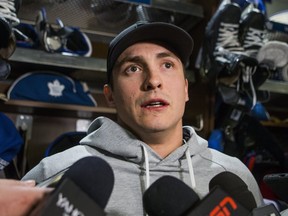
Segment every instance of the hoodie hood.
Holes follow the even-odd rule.
[[[88,135],[80,141],[80,144],[90,146],[97,149],[99,151],[103,151],[107,154],[113,155],[113,157],[121,158],[127,161],[138,164],[145,172],[145,188],[147,189],[150,185],[150,173],[156,172],[160,169],[164,172],[172,172],[179,173],[183,172],[183,168],[186,167],[189,174],[190,183],[192,189],[196,189],[196,184],[192,160],[193,155],[199,154],[203,151],[207,149],[207,141],[197,136],[193,128],[187,126],[183,127],[183,145],[178,148],[166,157],[163,159],[147,144],[139,140],[131,133],[109,119],[104,117],[99,117],[92,122],[87,131]],[[183,167],[182,161],[186,161],[186,166]],[[111,136],[111,132],[113,132],[113,136]]]
[[[99,117],[92,122],[89,127],[87,133],[89,134],[81,140],[80,144],[89,146],[106,151],[114,155],[122,157],[130,161],[138,164],[143,163],[144,159],[143,146],[146,148],[149,155],[149,162],[153,169],[153,163],[159,163],[160,159],[164,163],[168,161],[172,162],[180,159],[185,155],[185,151],[189,148],[191,156],[198,154],[206,149],[208,145],[206,140],[202,139],[201,137],[197,136],[193,128],[188,126],[183,127],[184,138],[186,142],[180,147],[175,151],[163,159],[149,146],[145,143],[139,140],[131,133],[123,128],[113,121],[105,117]],[[111,132],[113,132],[113,136],[111,136]]]

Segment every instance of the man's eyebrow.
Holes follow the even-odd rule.
[[[136,62],[134,63],[144,62],[140,56],[127,56],[125,57],[119,61],[116,61],[115,66],[115,68],[117,68],[121,67],[124,63],[129,62]]]
[[[125,57],[119,61],[116,61],[115,66],[115,68],[117,68],[121,67],[124,63],[129,62],[140,63],[145,64],[145,62],[141,56],[127,56]],[[170,52],[161,52],[159,53],[155,56],[159,59],[167,57],[171,57],[179,61],[181,61],[174,53]]]
[[[171,52],[162,52],[157,54],[157,58],[161,58],[170,57],[177,59],[179,59],[179,61],[180,61],[179,57],[173,53]]]

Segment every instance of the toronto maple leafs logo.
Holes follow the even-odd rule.
[[[56,97],[59,97],[63,95],[62,93],[65,87],[64,85],[60,84],[59,80],[55,79],[57,80],[55,80],[52,82],[48,82],[48,85],[47,83],[49,90],[49,95]]]

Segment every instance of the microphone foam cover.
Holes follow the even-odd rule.
[[[146,211],[150,216],[161,216],[159,215],[168,216],[175,216],[184,214],[190,208],[199,200],[198,196],[190,187],[180,180],[174,177],[170,176],[163,176],[157,180],[144,192],[143,199],[143,204]]]
[[[104,160],[98,157],[92,156],[88,156],[77,161],[67,170],[59,182],[59,185],[65,179],[67,178],[71,180],[103,209],[104,209],[108,201],[113,189],[114,183],[114,176],[113,171],[110,165]]]
[[[258,206],[257,205],[254,197],[251,191],[248,190],[248,187],[246,183],[238,176],[230,172],[226,171],[217,175],[213,178],[211,180],[209,184],[209,190],[210,190],[216,186],[218,186],[234,198],[246,208],[250,211],[251,211]]]

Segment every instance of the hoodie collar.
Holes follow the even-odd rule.
[[[121,157],[125,158],[125,159],[135,163],[144,163],[143,145],[147,150],[149,157],[149,161],[157,163],[160,161],[164,162],[169,161],[178,160],[184,156],[188,146],[191,156],[196,154],[202,151],[207,148],[207,141],[206,141],[198,136],[197,135],[192,127],[186,126],[183,127],[183,131],[184,137],[186,144],[181,146],[172,153],[163,159],[159,157],[157,153],[145,143],[136,138],[133,134],[122,127],[115,122],[105,117],[98,117],[91,123],[87,131],[88,135],[79,142],[83,145],[88,145],[108,152]]]

